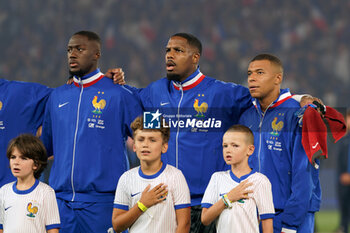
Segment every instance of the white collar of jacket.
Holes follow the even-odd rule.
[[[73,78],[73,82],[75,86],[79,87],[83,86],[83,88],[90,86],[96,83],[105,76],[104,75],[104,74],[99,71],[101,70],[97,69],[96,70],[84,76],[80,79],[75,76]]]
[[[203,75],[200,71],[198,67],[197,70],[185,80],[182,82],[178,82],[172,81],[173,85],[176,90],[180,90],[181,85],[182,86],[182,90],[188,90],[195,87],[196,86],[204,79],[205,75]]]
[[[284,89],[282,89],[280,90],[280,94],[278,98],[271,104],[269,108],[273,108],[278,106],[287,100],[293,97],[293,96],[290,92],[288,88]],[[258,102],[258,100],[254,98],[253,100],[253,104],[257,109],[259,104],[260,105]]]

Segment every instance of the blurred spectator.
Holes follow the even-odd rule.
[[[246,70],[247,58],[262,52],[274,53],[283,59],[287,76],[295,84],[289,85],[294,93],[309,93],[322,99],[329,98],[329,90],[333,90],[332,102],[339,106],[347,106],[350,98],[350,71],[349,67],[350,39],[350,2],[320,0],[316,1],[290,0],[283,1],[275,0],[219,0],[215,1],[205,0],[186,1],[156,0],[144,1],[140,0],[72,1],[38,0],[34,2],[23,0],[1,1],[0,13],[1,43],[0,76],[9,79],[38,82],[54,87],[63,84],[68,73],[65,62],[65,49],[62,42],[74,32],[80,30],[93,30],[104,36],[104,53],[100,68],[104,70],[111,67],[122,66],[126,74],[127,82],[143,87],[165,75],[162,69],[156,69],[164,63],[163,57],[158,55],[165,53],[160,48],[165,47],[169,35],[181,31],[189,32],[202,39],[204,46],[201,71],[220,79],[240,83],[246,79]]]
[[[347,129],[347,135],[341,141],[340,147],[338,155],[338,169],[337,167],[338,175],[338,198],[339,202],[340,214],[341,219],[339,229],[335,232],[340,233],[348,233],[348,224],[350,220],[350,133],[349,135],[350,129],[350,110],[349,108],[346,115]]]

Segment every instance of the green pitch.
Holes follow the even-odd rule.
[[[330,233],[335,232],[339,225],[339,218],[340,220],[339,212],[335,210],[330,211],[326,210],[328,211],[321,211],[317,213],[316,214],[315,218],[316,232],[319,233]]]

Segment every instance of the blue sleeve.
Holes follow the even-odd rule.
[[[127,89],[127,94],[123,96],[125,97],[123,105],[125,110],[124,113],[124,135],[128,135],[128,136],[132,137],[132,131],[130,127],[130,125],[136,117],[141,116],[143,112],[143,109],[140,100],[135,96],[134,92],[130,92],[130,88],[122,87]]]
[[[124,85],[125,88],[129,90],[138,98],[139,98],[139,93],[144,89],[142,88],[138,88],[128,85]]]
[[[252,106],[252,98],[251,96],[248,88],[241,85],[235,85],[235,87],[233,93],[233,101],[238,104],[237,105],[238,109],[237,110],[240,116],[249,108]]]
[[[0,229],[3,229],[4,217],[4,213],[5,209],[4,211],[3,201],[2,190],[4,189],[0,189]]]
[[[143,102],[146,98],[148,91],[148,89],[146,88],[137,88],[132,86],[126,85],[124,85],[124,87],[132,92],[135,97],[139,102],[142,106],[143,109],[144,107]]]
[[[244,111],[240,116],[238,123],[239,124],[246,126],[248,126],[248,122],[247,124],[248,119],[247,115]]]
[[[292,154],[291,189],[291,194],[285,205],[284,210],[282,214],[282,226],[286,228],[293,229],[298,228],[305,219],[305,217],[309,209],[312,196],[313,188],[312,169],[314,169],[309,162],[306,154],[303,148],[301,141],[301,128],[295,122],[295,128],[293,132],[293,140],[291,143]],[[298,121],[293,118],[296,122]]]
[[[47,101],[45,111],[42,127],[42,132],[41,139],[47,151],[47,155],[49,156],[53,155],[52,133],[51,112],[51,99],[54,97],[50,96],[49,100]]]
[[[52,90],[52,89],[47,87],[40,84],[37,84],[29,83],[31,90],[31,102],[34,110],[30,121],[34,123],[35,129],[39,128],[42,124],[43,123],[43,119],[46,103]]]
[[[212,87],[211,88],[215,93],[215,103],[211,103],[218,107],[219,107],[219,111],[215,112],[215,118],[222,118],[223,123],[224,121],[223,129],[230,127],[233,124],[237,124],[241,116],[248,108],[252,106],[251,97],[248,88],[234,83],[228,83],[216,80],[212,83],[210,83]]]

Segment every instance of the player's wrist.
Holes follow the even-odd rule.
[[[234,200],[234,198],[228,194],[226,194],[226,196],[231,203],[235,202],[237,200]]]
[[[141,199],[140,197],[139,202],[140,202],[145,206],[148,208],[149,208],[153,205],[150,200],[150,199],[146,197],[144,199],[141,195]]]
[[[229,199],[227,195],[228,194],[226,194],[222,196],[222,201],[224,202],[225,206],[225,208],[232,208],[232,203]]]
[[[147,211],[148,207],[145,206],[141,201],[137,201],[137,205],[139,209],[143,212]]]

